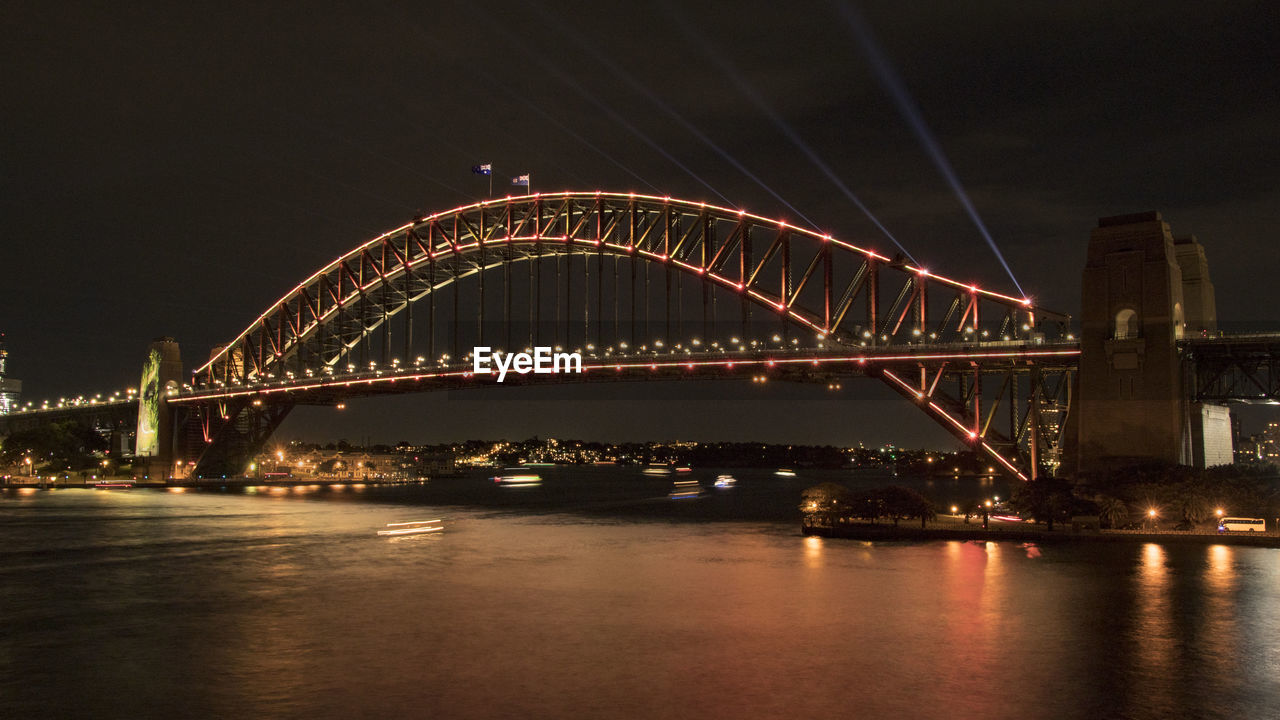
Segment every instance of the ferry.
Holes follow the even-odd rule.
[[[722,474],[717,477],[714,483],[714,487],[723,489],[732,487],[736,485],[736,478],[728,474]]]
[[[695,480],[676,480],[667,498],[674,500],[693,499],[699,497],[702,493],[702,489],[699,483]]]
[[[397,523],[387,523],[387,529],[377,531],[378,536],[398,536],[430,533],[442,531],[441,518],[423,521],[413,521]]]
[[[536,486],[541,484],[542,479],[539,474],[528,472],[527,468],[506,468],[503,474],[492,478],[495,483],[505,487],[530,486]]]
[[[795,471],[791,469],[785,468],[779,468],[775,473],[776,476],[783,477],[795,477],[796,475]]]
[[[646,467],[642,470],[642,474],[654,476],[665,476],[671,474],[671,467],[664,465],[651,465]]]

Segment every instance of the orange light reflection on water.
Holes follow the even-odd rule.
[[[944,685],[955,687],[969,686],[976,683],[999,685],[999,641],[1005,621],[1002,611],[1006,596],[1002,549],[998,543],[952,541],[946,544],[942,575],[938,580],[938,589],[946,600],[943,611],[945,615],[944,642],[951,660],[938,666]],[[972,702],[983,702],[980,698],[974,697]]]
[[[1233,677],[1240,677],[1244,670],[1240,666],[1241,655],[1238,650],[1243,640],[1240,636],[1236,595],[1238,591],[1237,549],[1227,545],[1213,545],[1206,548],[1206,568],[1203,574],[1204,594],[1206,605],[1204,616],[1206,620],[1203,629],[1203,641],[1226,673]]]
[[[805,538],[804,543],[804,562],[806,568],[815,569],[823,567],[823,538],[811,535]]]
[[[1177,662],[1178,642],[1173,621],[1171,596],[1172,574],[1165,549],[1160,544],[1148,543],[1142,547],[1135,580],[1133,642],[1135,666],[1139,673],[1149,680],[1144,698],[1131,698],[1130,702],[1144,706],[1162,708],[1173,707],[1176,700],[1175,681]]]

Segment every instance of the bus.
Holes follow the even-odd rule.
[[[1218,532],[1266,532],[1265,520],[1257,518],[1236,518],[1228,517],[1220,519],[1218,528]]]

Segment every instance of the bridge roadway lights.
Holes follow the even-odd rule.
[[[1019,392],[1048,393],[1047,383],[1008,382],[1013,375],[1032,373],[1041,365],[1061,376],[1052,397],[1063,395],[1078,351],[1070,346],[995,347],[990,350],[922,348],[907,353],[889,347],[849,356],[848,350],[801,348],[793,351],[752,353],[738,356],[723,353],[660,355],[585,359],[583,375],[508,376],[503,386],[572,382],[609,382],[654,379],[752,378],[755,383],[777,380],[826,384],[829,389],[843,385],[832,378],[863,375],[896,381],[923,410],[975,450],[992,458],[1003,471],[1014,477],[1024,476],[1008,458],[1017,462],[1018,450],[1042,424],[1036,421],[1001,436],[993,427],[990,414],[997,407],[1027,407],[1026,399],[1013,400],[990,389],[982,403],[972,391],[974,377],[990,377]],[[300,379],[249,386],[201,390],[176,400],[180,404],[221,402],[233,418],[243,409],[263,411],[280,404],[337,405],[352,397],[497,386],[491,375],[476,376],[470,366],[426,373],[409,369],[398,375],[369,373],[312,380]],[[1043,447],[1055,446],[1049,455],[1056,458],[1055,440],[1046,436],[1039,441]],[[961,389],[947,392],[946,387],[959,381]],[[981,426],[987,431],[981,437],[972,429]],[[924,384],[915,388],[903,376]],[[976,420],[978,411],[988,413],[983,421]]]

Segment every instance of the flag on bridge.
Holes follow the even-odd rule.
[[[492,172],[491,163],[488,163],[480,165],[472,166],[472,172],[477,174],[486,175],[491,175]]]
[[[512,179],[512,185],[523,186],[529,187],[530,183],[530,174],[525,174],[516,177]]]

